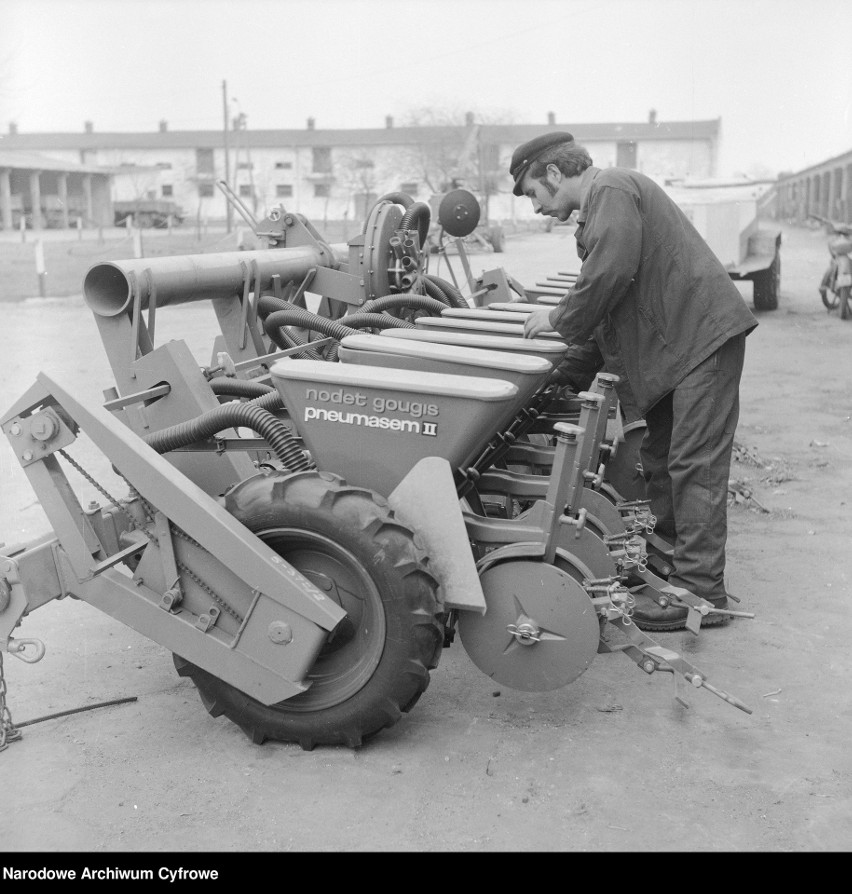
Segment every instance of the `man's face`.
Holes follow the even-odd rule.
[[[563,222],[567,220],[573,209],[571,201],[568,178],[564,177],[555,165],[549,165],[543,179],[534,179],[527,171],[522,184],[523,194],[530,198],[535,213],[553,217]]]

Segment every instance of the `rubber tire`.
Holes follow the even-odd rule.
[[[832,287],[834,270],[833,266],[828,269],[824,275],[818,290],[823,304],[829,312],[838,306],[838,298],[837,294]]]
[[[275,529],[297,529],[296,537],[330,540],[355,560],[355,575],[367,574],[373,585],[358,593],[360,603],[370,604],[372,621],[365,611],[360,638],[382,653],[366,680],[360,654],[351,682],[342,684],[341,701],[333,702],[335,693],[325,678],[323,691],[315,684],[304,693],[269,707],[176,655],[174,661],[180,675],[192,678],[209,713],[215,717],[224,714],[260,745],[267,740],[298,743],[307,751],[318,745],[358,745],[393,724],[412,708],[429,684],[429,671],[437,666],[443,646],[443,619],[437,597],[437,582],[428,569],[428,559],[415,542],[414,534],[396,521],[384,498],[369,490],[350,486],[339,476],[323,472],[276,473],[267,472],[245,480],[225,494],[224,503],[230,513],[287,559],[288,549],[276,540]],[[384,641],[368,642],[368,636],[384,625]],[[311,571],[304,558],[293,565],[303,573]],[[314,667],[323,663],[323,652]],[[313,706],[319,697],[325,704]]]
[[[780,289],[781,266],[780,255],[777,251],[769,268],[753,276],[753,301],[755,309],[761,311],[767,311],[776,310],[778,306],[778,293]]]
[[[838,293],[840,308],[840,317],[842,320],[846,320],[852,317],[852,309],[849,305],[850,299],[850,286],[845,286],[838,289]]]

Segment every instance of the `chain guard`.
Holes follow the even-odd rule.
[[[577,679],[589,666],[597,653],[600,629],[597,614],[587,593],[567,572],[543,562],[521,559],[494,564],[482,573],[481,580],[487,606],[486,615],[462,611],[459,616],[459,633],[465,649],[476,666],[496,682],[523,691],[547,691],[560,688]]]

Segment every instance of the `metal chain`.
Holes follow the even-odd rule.
[[[14,725],[10,712],[6,703],[6,696],[7,690],[3,666],[3,654],[0,650],[0,751],[5,750],[9,743],[21,739],[21,733]],[[57,451],[84,477],[109,500],[115,503],[112,497],[74,460],[63,450]]]
[[[236,619],[241,624],[244,618],[238,613],[202,579],[187,566],[175,557],[175,563],[179,570],[183,572],[189,577],[201,588],[210,595],[213,600],[221,606],[224,611]],[[193,538],[169,520],[169,527],[170,533],[206,552],[205,548]],[[136,495],[142,507],[148,521],[153,524],[153,508],[129,482],[127,483],[132,494]]]
[[[14,725],[11,714],[6,702],[7,689],[3,664],[3,654],[0,650],[0,752],[6,749],[11,742],[21,739],[22,734]],[[60,449],[58,452],[93,486],[109,501],[118,508],[121,508],[116,500],[102,487],[65,451]]]
[[[86,470],[67,453],[63,448],[57,452],[83,477],[97,490],[114,506],[119,509],[122,508],[119,502],[100,485]],[[135,524],[131,517],[131,523]]]
[[[237,612],[207,584],[197,575],[183,563],[175,558],[176,566],[186,574],[221,606],[224,611],[236,619],[238,623],[242,623],[244,618]],[[182,539],[198,547],[203,550],[204,547],[178,527],[170,523],[170,529],[173,534]]]
[[[15,741],[20,739],[22,734],[14,725],[11,715],[6,703],[6,696],[7,690],[4,673],[3,664],[3,654],[0,650],[0,751],[5,750],[11,742]]]
[[[244,619],[234,609],[194,572],[176,558],[175,561],[178,568],[188,576],[214,600],[227,613],[233,617],[241,624]],[[57,451],[94,487],[116,508],[123,509],[118,501],[103,488],[91,475],[64,450]],[[138,499],[146,518],[149,523],[153,524],[153,508],[141,495],[138,491],[121,473],[116,470],[116,474],[124,480],[128,487],[131,495]],[[204,547],[179,528],[170,522],[169,527],[172,533],[203,550]],[[157,542],[157,538],[137,523],[130,513],[126,513],[133,529],[141,530],[152,544]]]

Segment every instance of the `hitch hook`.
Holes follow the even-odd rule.
[[[44,657],[46,650],[44,643],[38,639],[32,638],[13,639],[9,638],[7,646],[8,652],[26,663],[36,663]],[[29,647],[35,648],[35,654],[28,654],[25,650]]]

